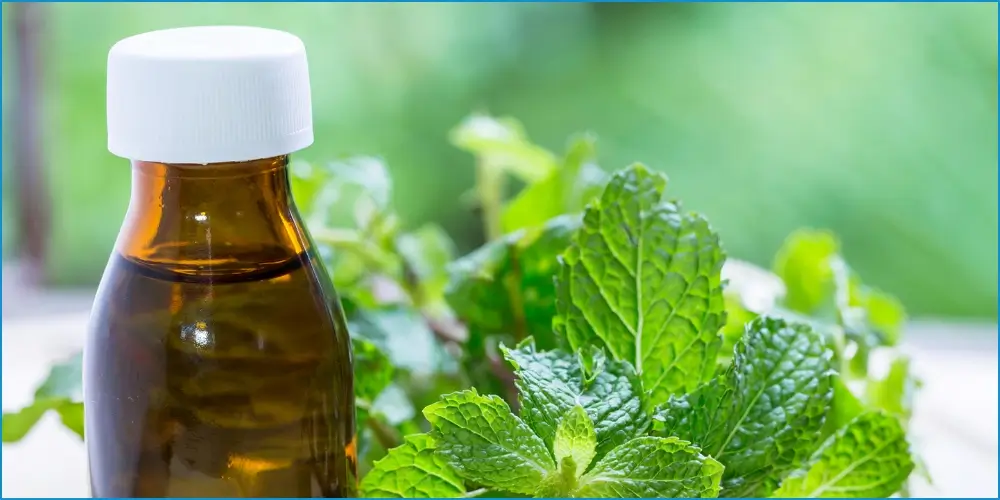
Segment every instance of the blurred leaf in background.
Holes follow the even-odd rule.
[[[23,438],[48,411],[54,411],[58,413],[63,424],[83,439],[84,430],[82,391],[82,369],[83,357],[82,353],[77,353],[70,358],[53,366],[44,382],[36,389],[32,403],[16,412],[3,414],[2,425],[2,442],[16,442]]]
[[[519,117],[535,143],[560,152],[568,133],[587,128],[601,138],[601,155],[593,164],[620,166],[642,159],[669,173],[689,207],[705,214],[726,238],[727,253],[765,266],[787,233],[800,226],[827,227],[841,236],[844,256],[868,284],[897,294],[911,314],[997,317],[997,4],[785,4],[47,4],[45,109],[48,170],[54,205],[52,248],[74,250],[51,252],[50,273],[59,284],[96,284],[123,218],[130,183],[127,162],[106,152],[104,97],[106,51],[119,38],[149,30],[193,24],[252,24],[288,30],[300,36],[309,48],[317,143],[296,156],[315,164],[360,153],[383,157],[396,184],[393,201],[406,229],[434,220],[454,237],[460,254],[483,241],[477,215],[457,201],[476,175],[469,155],[451,147],[442,137],[472,109]],[[4,230],[4,248],[16,236]],[[4,57],[5,82],[12,70]]]

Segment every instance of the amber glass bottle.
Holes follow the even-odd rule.
[[[114,153],[129,157],[166,160],[132,162],[132,194],[125,221],[96,297],[85,355],[86,436],[94,497],[343,497],[355,494],[355,472],[353,384],[349,338],[338,299],[291,200],[286,154],[311,142],[311,117],[307,139],[291,137],[301,129],[309,108],[274,125],[253,108],[276,98],[287,107],[287,87],[275,88],[288,71],[254,89],[253,84],[302,47],[298,39],[284,33],[245,28],[188,28],[138,36],[164,39],[119,42],[109,59],[109,146]],[[141,99],[150,89],[122,89],[137,82],[151,84],[145,73],[166,64],[167,80],[192,59],[169,50],[197,50],[196,63],[218,51],[214,67],[185,76],[202,80],[179,94],[169,89],[152,93],[167,101],[199,100],[198,87],[217,93],[228,85],[251,98],[225,96],[246,108],[234,113],[241,123],[215,117],[216,130],[203,130],[199,139],[167,129],[175,118],[150,126],[149,105]],[[234,83],[211,72],[223,71],[236,52],[237,76],[251,79]],[[231,130],[253,120],[271,127],[258,127],[250,141]],[[175,104],[177,117],[207,112]],[[280,154],[255,160],[261,149]],[[263,72],[244,63],[257,58]],[[289,50],[278,47],[268,37],[291,45]],[[200,47],[213,40],[228,47]],[[223,104],[210,112],[226,114]]]

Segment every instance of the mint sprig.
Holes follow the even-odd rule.
[[[511,413],[509,407],[499,397],[479,395],[474,389],[444,396],[440,402],[426,408],[424,412],[432,426],[438,453],[468,482],[513,493],[555,497],[583,496],[602,497],[635,496],[714,496],[718,491],[722,468],[716,461],[701,454],[697,447],[679,439],[647,436],[632,439],[613,449],[592,465],[591,461],[596,455],[596,433],[583,408],[578,406],[567,412],[558,424],[553,446],[549,449],[529,425]]]
[[[589,362],[564,351],[537,351],[529,344],[516,349],[503,349],[519,378],[523,419],[515,415],[500,397],[481,395],[473,389],[443,396],[440,401],[423,410],[432,427],[430,435],[436,455],[469,484],[517,494],[554,497],[680,496],[685,497],[717,496],[723,468],[717,461],[703,454],[697,446],[675,437],[646,436],[647,396],[641,389],[641,381],[629,363],[602,359],[602,355],[594,352]],[[399,469],[399,461],[377,462],[371,474],[390,478],[388,468]],[[391,456],[407,455],[394,450]]]

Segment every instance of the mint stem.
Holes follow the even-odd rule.
[[[501,225],[501,216],[504,181],[502,170],[494,167],[486,158],[478,158],[476,169],[477,176],[475,189],[482,209],[482,219],[486,240],[490,241],[500,238],[503,233]]]

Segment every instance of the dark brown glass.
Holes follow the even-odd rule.
[[[350,344],[342,311],[330,280],[315,253],[290,196],[286,156],[248,162],[201,165],[132,162],[132,196],[126,219],[96,297],[85,354],[86,437],[94,497],[350,497],[356,492],[353,389]]]

